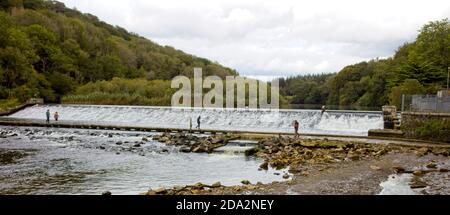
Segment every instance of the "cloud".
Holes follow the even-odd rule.
[[[70,7],[75,7],[83,12],[89,12],[112,24],[122,26],[130,31],[138,33],[163,45],[169,45],[195,55],[207,58],[238,70],[242,75],[285,76],[304,74],[337,72],[347,65],[374,58],[391,56],[402,43],[414,40],[420,27],[430,21],[450,17],[450,2],[442,0],[436,0],[431,3],[417,0],[401,0],[397,1],[377,0],[368,1],[346,0],[338,1],[328,0],[306,1],[220,0],[213,1],[201,0],[185,1],[161,0],[63,0]]]

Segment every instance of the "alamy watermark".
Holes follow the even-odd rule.
[[[193,108],[212,108],[243,109],[267,109],[273,111],[278,111],[280,106],[279,91],[279,80],[275,79],[269,84],[265,82],[238,76],[227,76],[224,80],[218,76],[210,76],[203,78],[201,68],[195,68],[193,80],[185,76],[177,76],[172,80],[171,87],[178,90],[172,97],[172,107]]]

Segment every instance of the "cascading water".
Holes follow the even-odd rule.
[[[378,112],[357,112],[331,111],[327,112],[322,115],[320,111],[312,110],[282,110],[278,111],[262,110],[224,109],[184,109],[165,107],[116,106],[71,105],[37,105],[11,115],[12,118],[31,119],[45,119],[45,113],[48,108],[52,113],[59,112],[61,121],[71,121],[118,125],[177,128],[189,128],[189,118],[192,118],[193,126],[195,128],[197,116],[201,116],[201,128],[208,129],[252,131],[283,132],[292,132],[292,120],[299,120],[301,128],[301,133],[328,134],[353,135],[367,136],[369,129],[378,129],[383,127],[382,113]]]

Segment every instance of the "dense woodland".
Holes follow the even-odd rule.
[[[420,29],[417,39],[413,42],[405,44],[398,48],[394,56],[387,59],[377,59],[348,66],[336,74],[328,75],[311,75],[282,79],[280,84],[284,95],[289,96],[291,103],[296,104],[324,104],[340,106],[380,107],[386,104],[400,105],[402,94],[433,94],[446,85],[447,77],[447,70],[450,65],[450,21],[446,19],[428,23]]]
[[[221,77],[238,74],[235,70],[221,66],[217,63],[191,55],[167,46],[162,46],[119,27],[107,24],[90,14],[84,14],[74,9],[69,9],[61,2],[44,0],[0,0],[0,101],[4,104],[14,104],[32,97],[42,97],[48,102],[121,104],[169,105],[171,96],[174,91],[170,89],[170,79],[178,75],[192,76],[194,67],[202,67],[205,75],[217,75]],[[450,65],[450,21],[447,19],[428,23],[420,29],[417,39],[413,42],[402,45],[390,59],[377,59],[348,66],[339,72],[333,74],[313,75],[285,78],[280,81],[282,100],[292,104],[323,104],[341,106],[380,107],[386,104],[399,105],[401,94],[433,94],[446,84],[447,69]]]
[[[22,101],[35,96],[44,98],[48,102],[58,102],[62,96],[75,92],[78,87],[93,82],[111,80],[115,77],[127,79],[168,80],[178,75],[192,76],[194,67],[202,67],[205,75],[215,74],[222,77],[237,74],[234,70],[227,68],[203,58],[196,57],[167,46],[161,46],[147,39],[128,32],[124,29],[104,23],[94,16],[89,14],[83,14],[76,10],[66,8],[64,4],[56,1],[34,0],[0,0],[0,75],[1,79],[0,94],[0,99],[15,98]]]

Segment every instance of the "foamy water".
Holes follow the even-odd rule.
[[[38,105],[26,109],[12,115],[9,117],[25,119],[36,119],[45,120],[45,111],[49,108],[52,113],[59,112],[61,120],[109,124],[155,127],[174,128],[189,128],[189,121],[190,117],[194,128],[196,125],[197,117],[201,115],[201,128],[208,129],[277,132],[293,132],[292,126],[292,122],[297,119],[300,123],[300,133],[354,135],[367,136],[369,129],[379,129],[383,127],[382,113],[378,112],[347,112],[343,111],[335,112],[327,112],[322,115],[320,111],[314,110],[282,110],[278,111],[262,110],[222,109],[179,109],[167,107],[114,106],[70,105]]]

